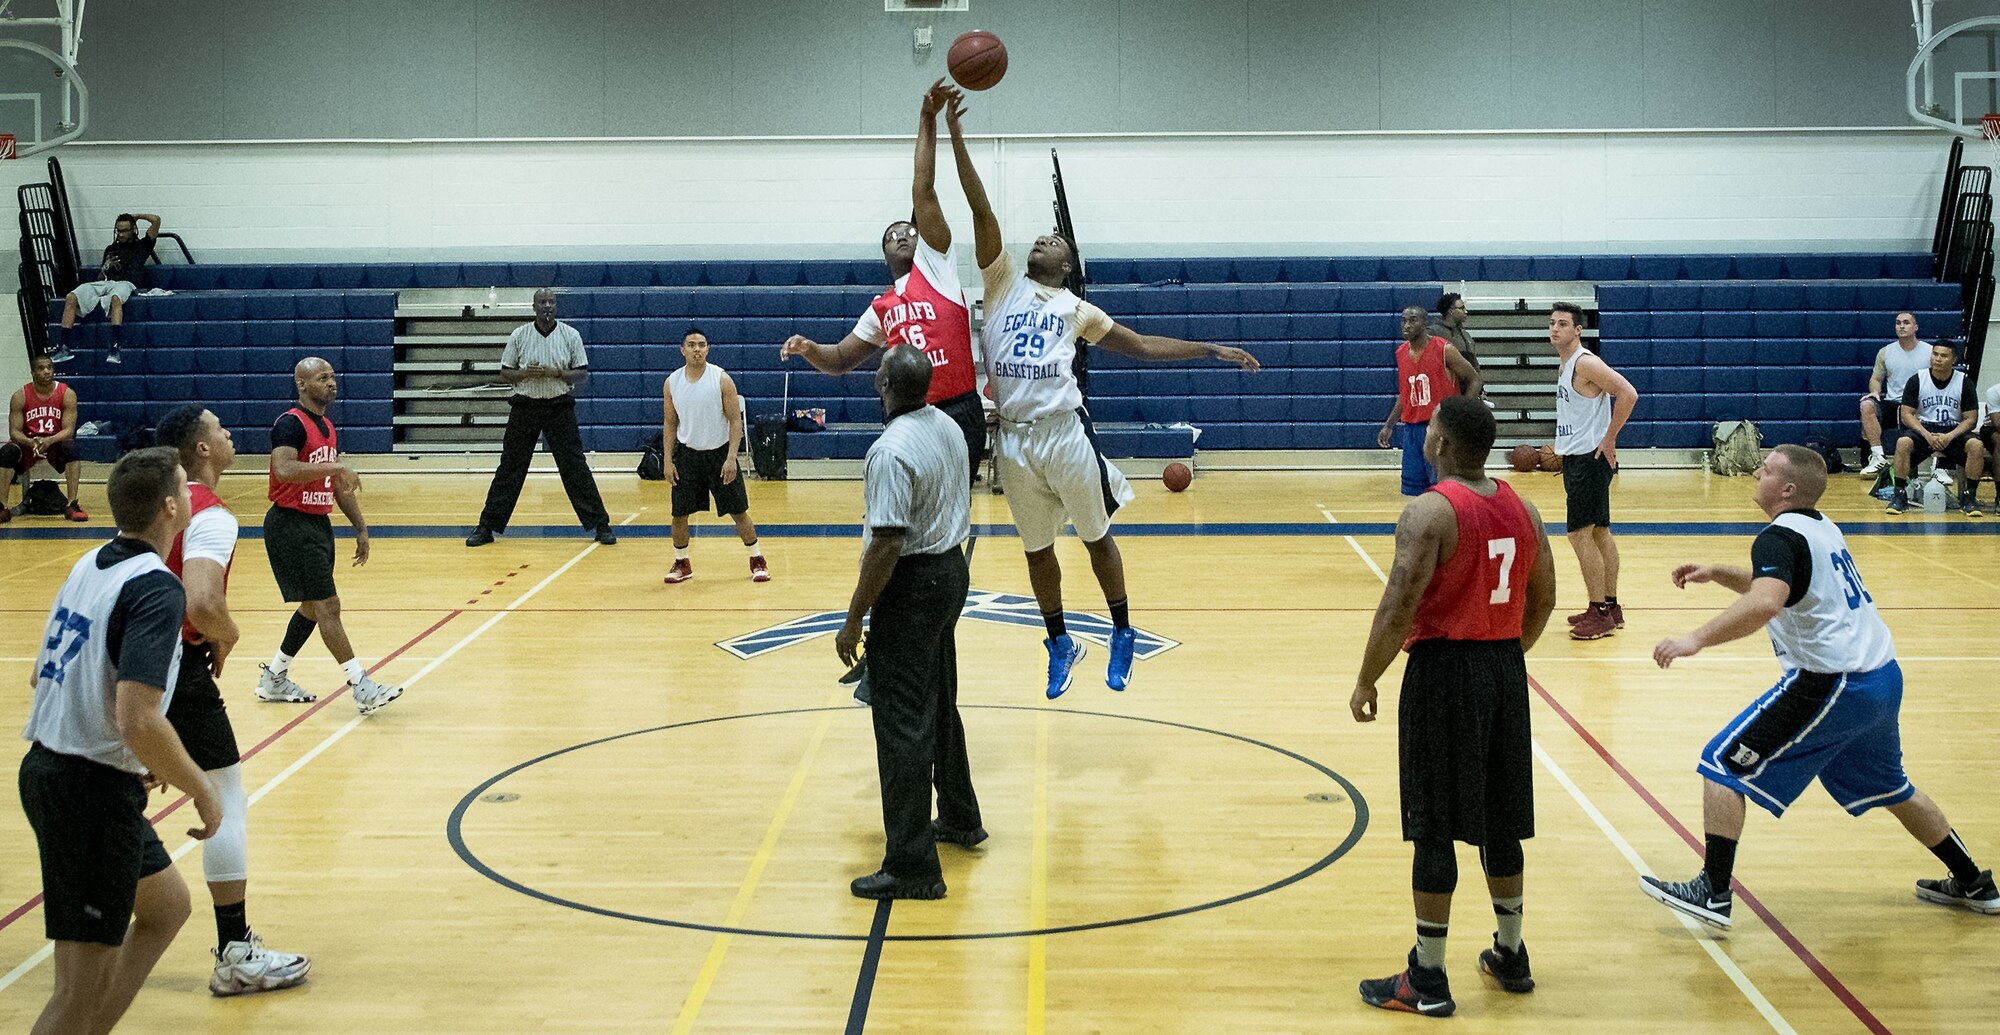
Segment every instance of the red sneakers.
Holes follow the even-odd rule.
[[[66,506],[64,515],[67,520],[75,522],[84,522],[89,520],[89,516],[81,507],[79,502],[72,500]]]
[[[1611,614],[1615,628],[1620,629],[1625,627],[1622,605],[1612,605]],[[1585,611],[1567,617],[1568,624],[1574,627],[1593,612],[1588,606]]]
[[[690,561],[686,559],[677,559],[673,566],[665,576],[663,581],[668,584],[676,584],[691,579],[694,575]]]
[[[752,556],[749,560],[752,581],[760,583],[770,581],[771,576],[768,570],[765,557],[760,556]]]
[[[1571,638],[1577,640],[1594,640],[1611,635],[1617,629],[1613,613],[1610,609],[1593,608],[1571,627]]]

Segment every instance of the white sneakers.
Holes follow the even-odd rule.
[[[254,694],[261,700],[269,702],[308,703],[316,700],[316,695],[307,691],[289,678],[288,674],[275,674],[267,663],[260,666],[260,678]]]
[[[311,968],[311,960],[305,956],[268,950],[255,934],[251,933],[247,941],[231,941],[221,951],[210,950],[216,961],[209,988],[213,995],[221,997],[276,990],[295,986],[306,980]]]
[[[360,715],[369,715],[400,697],[404,691],[401,686],[392,687],[381,684],[369,677],[364,676],[359,682],[353,682],[348,685]]]
[[[1877,475],[1889,465],[1889,460],[1886,455],[1875,453],[1870,456],[1868,463],[1858,472],[1861,476],[1870,476]]]

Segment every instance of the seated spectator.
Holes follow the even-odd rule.
[[[10,487],[17,479],[22,483],[25,502],[29,471],[38,463],[45,462],[66,477],[69,501],[63,516],[75,522],[89,520],[78,501],[82,461],[75,459],[73,444],[77,422],[77,405],[74,393],[63,383],[55,379],[52,357],[44,355],[31,360],[32,381],[10,396],[8,441],[0,447],[0,524],[11,520],[13,512],[4,505]]]
[[[1461,294],[1454,292],[1444,292],[1436,304],[1438,318],[1430,323],[1426,330],[1431,336],[1443,339],[1455,347],[1475,370],[1479,369],[1479,361],[1476,355],[1476,342],[1465,329],[1468,312]]]
[[[1933,344],[1927,370],[1910,379],[1903,391],[1898,413],[1903,429],[1896,439],[1892,483],[1894,492],[1886,513],[1899,514],[1908,509],[1907,486],[1914,466],[1935,453],[1940,470],[1963,469],[1968,483],[1958,503],[1967,517],[1981,517],[1973,490],[1984,473],[1986,450],[1980,438],[1970,435],[1978,419],[1979,403],[1976,387],[1964,370],[1957,368],[1958,356],[1951,342],[1941,341]],[[1943,491],[1939,486],[1929,491]]]
[[[1912,312],[1899,312],[1895,318],[1896,339],[1879,349],[1869,381],[1868,393],[1860,399],[1860,417],[1864,438],[1871,454],[1859,473],[1864,476],[1876,476],[1887,466],[1896,449],[1896,439],[1901,434],[1897,403],[1903,387],[1928,367],[1932,347],[1917,338],[1918,324]]]
[[[1982,410],[1982,425],[1979,435],[1979,442],[1984,448],[1990,464],[1993,457],[2000,457],[2000,381],[1987,389]],[[1978,483],[1968,472],[1966,493],[1976,504],[1976,495]],[[1992,471],[1996,484],[1996,509],[2000,509],[2000,467]]]
[[[150,274],[146,264],[152,256],[160,228],[160,216],[148,214],[120,214],[114,225],[114,241],[104,249],[99,280],[81,283],[66,296],[61,325],[61,337],[53,358],[58,362],[70,360],[70,332],[79,316],[86,316],[101,304],[105,306],[112,329],[112,345],[105,358],[108,363],[119,363],[124,303],[136,291],[143,291],[150,287]],[[143,238],[137,235],[135,220],[146,220],[150,226]]]

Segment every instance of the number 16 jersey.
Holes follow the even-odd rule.
[[[1429,490],[1444,496],[1455,512],[1458,534],[1455,552],[1439,564],[1421,598],[1405,648],[1419,640],[1440,638],[1461,641],[1507,641],[1521,638],[1526,586],[1538,558],[1540,540],[1526,507],[1507,483],[1496,479],[1494,495],[1482,496],[1461,481],[1441,481]]]

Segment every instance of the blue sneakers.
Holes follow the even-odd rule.
[[[1106,681],[1109,688],[1115,691],[1122,691],[1130,687],[1136,640],[1136,630],[1129,627],[1114,630],[1110,642],[1110,658],[1107,669]]]
[[[1049,654],[1048,681],[1046,691],[1047,698],[1052,700],[1061,696],[1071,685],[1074,665],[1086,655],[1086,644],[1073,640],[1067,633],[1054,639],[1045,639],[1045,646]]]

